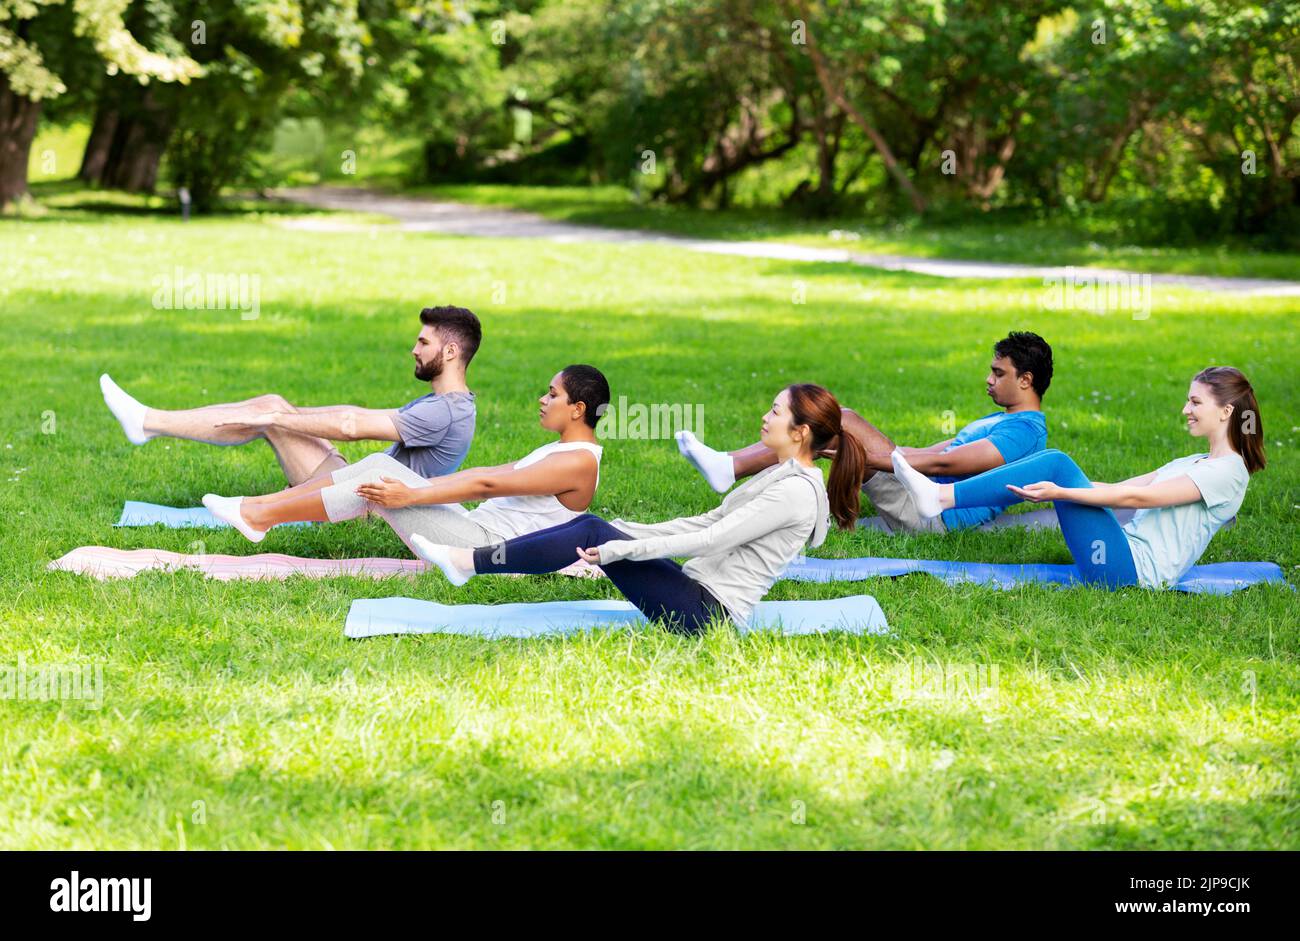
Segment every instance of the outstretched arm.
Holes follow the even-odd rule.
[[[444,504],[506,496],[547,495],[560,496],[567,493],[580,492],[588,496],[594,493],[598,468],[597,460],[588,452],[570,451],[553,454],[525,468],[517,469],[512,465],[493,468],[473,468],[431,480],[426,486],[414,488],[392,478],[384,477],[380,482],[360,484],[355,491],[366,500],[382,506],[393,508],[415,505]]]
[[[1156,483],[1135,483],[1131,481],[1144,481],[1149,474],[1120,484],[1095,484],[1090,488],[1065,488],[1046,481],[1019,487],[1008,485],[1008,489],[1030,502],[1065,501],[1088,505],[1116,508],[1153,508],[1194,503],[1202,499],[1201,491],[1190,477],[1183,475]]]
[[[788,479],[741,507],[719,518],[706,527],[692,531],[640,539],[610,541],[586,551],[582,557],[588,561],[603,564],[624,559],[641,560],[679,556],[699,557],[727,552],[780,528],[791,526],[808,517],[808,500],[813,497],[809,482]],[[807,494],[799,488],[809,487]]]
[[[240,423],[252,427],[265,428],[274,427],[335,441],[371,440],[396,442],[402,439],[395,422],[396,410],[376,410],[347,405],[314,408],[306,411],[292,412],[268,411]]]
[[[912,467],[928,476],[967,476],[977,474],[1003,465],[1005,461],[994,442],[985,438],[943,452],[949,442],[943,442],[926,449],[900,448]],[[886,466],[875,469],[892,470],[892,463],[886,455]]]

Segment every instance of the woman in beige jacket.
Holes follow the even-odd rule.
[[[841,407],[830,392],[814,384],[797,384],[783,389],[762,421],[761,441],[776,453],[778,461],[731,492],[717,509],[702,515],[653,524],[606,521],[589,513],[570,522],[472,551],[434,544],[416,535],[411,545],[422,558],[438,566],[458,586],[477,574],[502,573],[538,574],[560,570],[580,558],[601,568],[627,598],[650,619],[661,621],[674,630],[695,634],[716,618],[747,624],[754,607],[789,563],[806,547],[823,543],[831,516],[846,530],[855,526],[866,457],[856,437],[841,434]],[[835,448],[828,490],[814,461],[817,453]],[[671,557],[690,557],[683,566],[672,561]]]

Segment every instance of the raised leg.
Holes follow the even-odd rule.
[[[242,498],[241,509],[244,519],[256,529],[263,530],[282,523],[305,521],[339,521],[363,516],[373,508],[354,491],[366,478],[376,480],[385,475],[399,479],[411,486],[424,486],[426,480],[385,453],[375,453],[354,464],[341,467],[283,491],[252,498]]]
[[[615,585],[648,619],[663,622],[675,630],[696,633],[706,627],[715,612],[703,603],[701,586],[683,572],[680,566],[669,559],[640,561],[620,561],[600,566]],[[476,549],[473,554],[475,571],[480,574],[509,572],[536,574],[557,571],[576,561],[578,547],[591,548],[608,541],[631,538],[601,518],[587,513],[567,523],[491,546]]]
[[[1113,587],[1137,584],[1136,570],[1126,537],[1112,510],[1108,508],[1056,500],[1055,507],[1063,537],[1084,580]],[[1008,506],[1021,500],[1017,495],[1006,489],[1008,484],[1021,487],[1040,481],[1050,481],[1062,487],[1091,488],[1092,483],[1072,459],[1059,450],[1050,449],[953,484],[953,503],[955,507]]]
[[[269,411],[297,412],[297,408],[279,395],[269,394],[234,403],[226,403],[179,411],[148,409],[144,418],[144,429],[150,436],[167,436],[225,446],[242,445],[261,438],[268,442],[291,485],[296,485],[346,465],[346,461],[330,441],[281,429],[256,427],[247,423],[256,415]]]

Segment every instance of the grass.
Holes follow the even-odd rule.
[[[801,219],[779,209],[737,208],[723,212],[654,203],[637,203],[631,193],[623,187],[556,187],[466,184],[425,187],[419,191],[441,198],[522,209],[562,221],[619,228],[647,229],[694,237],[734,240],[779,241],[865,253],[883,253],[926,257],[1088,267],[1111,267],[1142,272],[1269,278],[1295,280],[1300,269],[1300,254],[1256,251],[1243,246],[1211,245],[1180,248],[1129,244],[1107,223],[1048,219],[965,216],[955,221],[907,219],[885,225],[851,217],[826,220]]]
[[[1043,309],[1033,282],[956,282],[849,267],[711,256],[666,247],[454,239],[377,227],[362,233],[297,231],[271,213],[200,220],[87,204],[68,192],[42,216],[0,222],[9,407],[0,416],[0,589],[6,602],[0,666],[100,666],[103,704],[0,698],[0,848],[592,847],[1278,849],[1300,846],[1300,648],[1294,593],[1266,585],[1221,598],[1130,590],[947,587],[925,576],[822,585],[778,582],[772,598],[874,594],[894,627],[890,636],[680,638],[650,629],[546,640],[496,642],[433,636],[346,641],[342,622],[352,599],[390,595],[475,603],[616,596],[608,584],[557,578],[481,579],[458,591],[439,578],[220,583],[182,572],[104,583],[43,568],[78,544],[251,553],[234,532],[111,528],[125,498],[192,506],[205,491],[254,493],[282,486],[265,446],[220,449],[176,440],[129,447],[99,400],[95,378],[106,370],[147,403],[170,408],[278,391],[304,405],[340,401],[389,408],[419,394],[407,355],[424,304],[463,302],[483,317],[487,339],[470,375],[481,407],[470,464],[506,462],[542,442],[532,401],[557,367],[590,360],[632,401],[703,404],[706,441],[749,442],[772,394],[786,381],[820,380],[906,444],[939,440],[950,413],[961,423],[989,411],[981,383],[992,342],[1012,327],[1041,331],[1056,347],[1059,369],[1046,401],[1052,440],[1101,480],[1136,474],[1194,449],[1177,416],[1190,374],[1212,361],[1240,365],[1257,385],[1272,465],[1253,481],[1237,526],[1215,537],[1204,560],[1273,559],[1297,577],[1297,301],[1157,290],[1150,319]],[[644,520],[704,511],[717,501],[667,441],[609,441],[594,512]],[[837,532],[817,554],[1060,562],[1069,559],[1058,534],[1001,532],[905,537]],[[261,315],[154,309],[155,280],[175,270],[260,276]],[[380,521],[274,531],[258,549],[324,557],[405,554]],[[936,670],[998,672],[990,696],[935,685]],[[806,304],[791,303],[794,282],[806,285]]]

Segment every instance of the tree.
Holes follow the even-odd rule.
[[[70,6],[62,0],[0,0],[0,209],[24,195],[27,190],[27,169],[31,145],[44,103],[68,91],[60,75],[64,66],[76,67],[75,63],[91,55],[108,74],[124,73],[145,84],[154,79],[166,83],[185,83],[202,73],[199,65],[188,56],[169,56],[145,49],[125,26],[122,15],[130,0],[77,0]]]
[[[810,0],[794,0],[792,19],[802,24],[806,45],[818,79],[827,97],[842,109],[870,140],[890,175],[918,213],[926,211],[927,201],[901,166],[893,148],[882,133],[863,96],[855,96],[851,83],[856,79],[869,85],[871,66],[888,74],[897,64],[897,59],[882,53],[891,43],[916,41],[924,36],[923,31],[903,12],[904,0],[871,0],[847,10],[848,4],[815,4]],[[939,9],[943,7],[920,5],[920,11]]]

